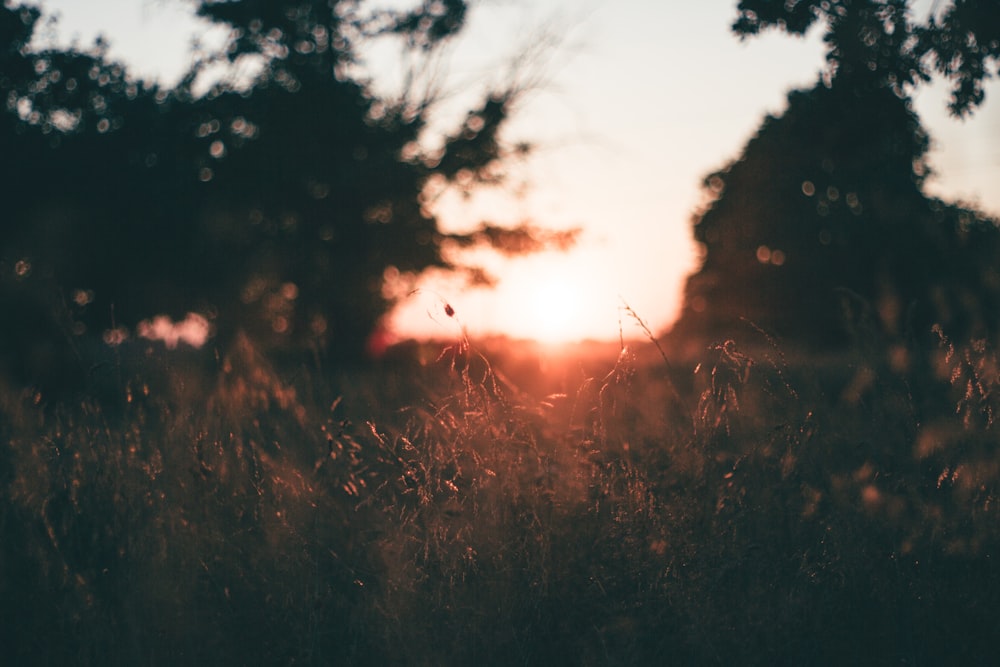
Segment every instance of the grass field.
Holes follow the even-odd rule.
[[[0,649],[10,665],[297,665],[986,664],[995,660],[1000,621],[997,413],[998,368],[994,351],[981,342],[909,351],[862,346],[822,358],[799,355],[764,337],[753,347],[723,341],[694,346],[695,355],[676,360],[650,341],[553,349],[527,344],[457,341],[413,346],[368,369],[335,372],[312,364],[274,366],[243,340],[217,363],[162,351],[110,365],[90,395],[59,403],[38,392],[9,387],[0,392]]]

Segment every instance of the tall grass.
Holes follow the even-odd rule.
[[[700,358],[667,365],[665,351],[623,345],[598,373],[581,372],[585,362],[568,362],[559,381],[515,361],[517,350],[480,351],[463,338],[420,363],[419,355],[364,373],[334,375],[303,367],[274,367],[242,339],[212,373],[156,355],[120,368],[102,398],[51,404],[42,393],[10,388],[0,391],[0,649],[7,664],[89,665],[470,664],[983,664],[993,657],[1000,589],[993,562],[998,552],[996,413],[996,354],[984,341],[958,345],[941,334],[939,349],[928,351],[933,378],[905,372],[894,353],[865,348],[826,362],[785,357],[779,344],[764,337],[751,351],[726,340],[706,347]]]

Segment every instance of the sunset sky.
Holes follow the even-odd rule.
[[[523,102],[507,137],[536,144],[535,156],[513,172],[507,188],[467,200],[447,196],[438,207],[445,227],[463,230],[486,218],[503,223],[529,219],[548,227],[579,226],[585,231],[577,248],[566,254],[546,254],[489,264],[502,279],[496,291],[468,291],[449,281],[431,280],[405,301],[392,323],[403,334],[452,336],[456,321],[443,315],[442,300],[454,306],[459,324],[472,332],[552,339],[618,338],[620,321],[627,336],[638,333],[634,323],[620,312],[625,302],[657,332],[667,328],[676,314],[684,277],[697,265],[690,233],[691,215],[703,201],[701,177],[735,157],[767,113],[780,113],[790,88],[811,86],[823,65],[823,46],[816,31],[803,40],[772,33],[741,44],[728,30],[735,14],[735,0],[708,0],[683,5],[649,0],[486,0],[472,13],[470,24],[450,53],[445,87],[456,95],[441,111],[446,119],[461,111],[461,103],[493,81],[501,82],[512,57],[547,38],[557,42],[530,66],[545,79]],[[180,0],[44,0],[43,7],[62,16],[51,40],[89,45],[99,31],[111,41],[111,55],[126,61],[137,75],[172,83],[189,62],[192,35],[203,31]],[[986,106],[965,122],[947,117],[945,87],[939,84],[923,89],[916,98],[917,109],[935,141],[930,161],[937,174],[929,188],[935,195],[966,200],[996,215],[1000,210],[1000,84],[988,86]],[[395,51],[387,47],[369,53],[377,87],[392,90]]]

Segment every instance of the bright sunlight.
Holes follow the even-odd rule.
[[[499,334],[515,339],[531,339],[546,344],[578,342],[584,340],[617,340],[619,335],[618,315],[621,298],[617,283],[608,279],[608,272],[597,269],[606,256],[605,247],[599,246],[584,246],[569,253],[550,252],[531,257],[498,260],[487,267],[500,279],[495,288],[467,289],[452,279],[428,276],[415,291],[406,296],[386,322],[396,337],[450,338],[460,330],[474,337]],[[647,312],[653,307],[647,303],[631,303],[641,312]],[[448,316],[443,309],[445,302],[453,307],[455,316]],[[488,300],[481,297],[487,293],[491,296]],[[667,297],[658,296],[660,303]]]
[[[579,287],[564,278],[557,278],[541,284],[531,297],[531,313],[533,337],[540,342],[551,343],[569,341],[580,337],[583,312],[583,305]]]

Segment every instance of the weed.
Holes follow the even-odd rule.
[[[584,359],[565,361],[575,372],[525,363],[523,350],[479,348],[464,335],[432,354],[387,362],[375,371],[324,375],[313,368],[276,366],[241,338],[211,373],[209,363],[170,367],[169,357],[143,356],[141,368],[122,363],[99,397],[52,403],[38,392],[0,389],[0,643],[10,664],[660,664],[667,657],[684,664],[840,664],[845,662],[980,663],[991,657],[1000,585],[992,564],[998,549],[995,352],[985,342],[954,343],[940,331],[934,377],[900,374],[899,365],[874,348],[826,360],[784,354],[780,343],[759,330],[765,344],[755,349],[724,340],[684,366],[622,340],[599,371],[583,373]]]

